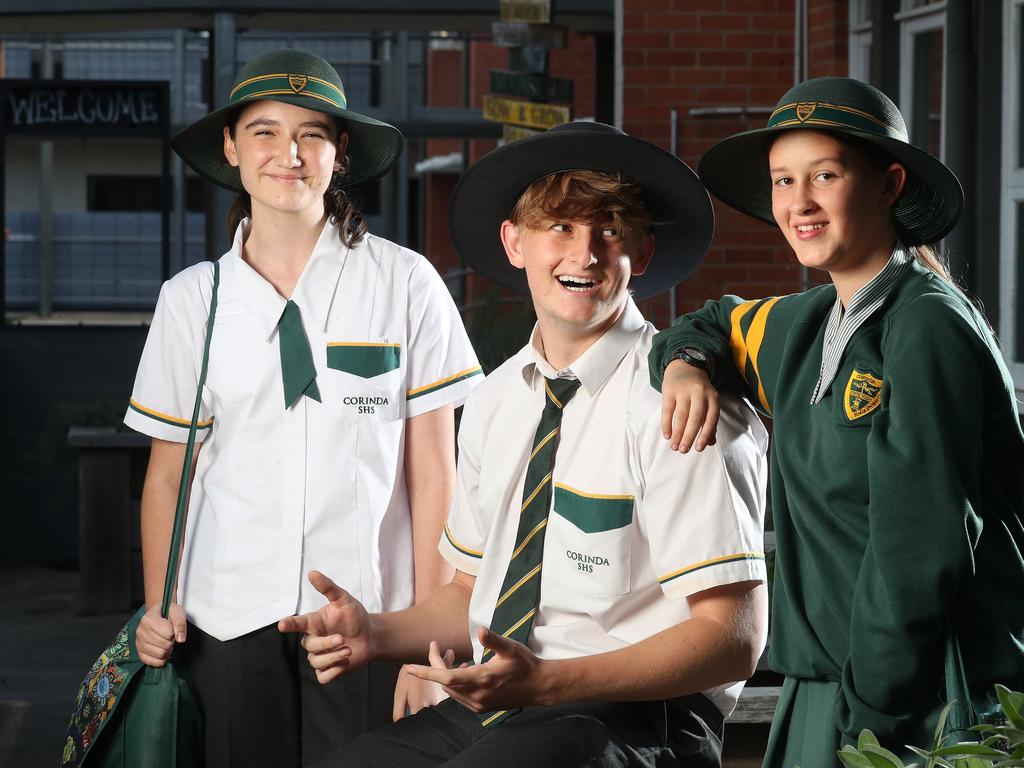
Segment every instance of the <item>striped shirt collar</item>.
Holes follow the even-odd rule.
[[[812,405],[820,402],[831,385],[838,371],[845,349],[854,334],[883,303],[910,263],[912,258],[903,244],[897,241],[891,257],[883,268],[853,295],[845,309],[838,294],[828,319],[823,344],[821,368],[818,381],[810,401]]]

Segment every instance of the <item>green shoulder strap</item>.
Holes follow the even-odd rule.
[[[961,650],[955,632],[951,626],[946,638],[945,671],[947,702],[953,702],[946,721],[946,731],[949,736],[957,735],[958,739],[970,730],[969,729],[979,721],[972,702],[962,658]]]
[[[207,374],[209,354],[217,306],[219,282],[219,262],[214,261],[214,279],[201,368],[182,470],[165,577],[165,581],[161,606],[161,616],[166,619],[175,589],[186,517],[186,511],[191,475],[191,468],[203,391]]]

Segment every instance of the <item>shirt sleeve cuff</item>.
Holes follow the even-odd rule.
[[[767,582],[764,554],[760,552],[745,552],[720,556],[705,561],[692,564],[660,576],[658,580],[666,598],[672,602],[704,590],[733,583],[747,581]]]
[[[123,420],[128,427],[148,436],[166,441],[183,443],[187,442],[191,421],[163,413],[139,403],[133,399],[130,403]],[[202,443],[209,434],[214,420],[210,419],[198,423],[196,433],[196,443]]]
[[[436,381],[408,390],[406,397],[406,419],[431,411],[448,404],[461,405],[473,389],[484,380],[482,369],[477,365]]]
[[[483,552],[473,550],[460,543],[451,533],[450,529],[446,525],[439,541],[438,550],[445,560],[459,570],[473,576],[477,576],[480,568]]]

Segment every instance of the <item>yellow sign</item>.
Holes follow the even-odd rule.
[[[490,94],[485,94],[483,98],[483,116],[486,120],[544,130],[571,120],[571,110],[568,106],[544,104],[515,99],[503,98]]]
[[[550,0],[500,0],[500,12],[501,20],[505,22],[522,22],[538,24],[550,24],[550,13],[551,5]]]
[[[844,407],[848,420],[852,421],[860,418],[878,408],[881,402],[881,392],[883,381],[869,373],[863,373],[854,369],[845,389],[844,400]]]
[[[506,124],[503,127],[503,134],[502,138],[504,143],[510,143],[533,136],[538,135],[543,132],[535,130]]]

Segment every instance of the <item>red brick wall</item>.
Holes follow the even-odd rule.
[[[425,210],[425,234],[424,253],[441,272],[458,267],[460,263],[447,230],[447,209],[451,193],[457,180],[455,174],[429,174],[424,178]],[[591,36],[570,34],[565,50],[551,51],[549,67],[552,76],[574,79],[573,115],[578,117],[593,116],[595,109],[595,43]],[[427,57],[427,104],[431,106],[462,106],[461,77],[463,51],[444,49],[429,50]],[[508,49],[492,45],[488,39],[477,39],[470,43],[469,94],[470,106],[481,108],[483,95],[489,91],[491,69],[508,69]],[[427,142],[427,157],[463,151],[461,139],[432,139]],[[468,141],[470,162],[474,162],[496,146],[495,140],[481,140]],[[468,288],[468,299],[482,288],[489,289],[490,283],[478,285],[474,280]],[[611,89],[612,83],[602,85]]]
[[[808,20],[809,54],[808,61],[810,77],[815,77],[835,75],[847,75],[849,71],[848,44],[849,11],[848,0],[808,0]]]
[[[763,126],[768,114],[695,116],[690,109],[720,107],[772,107],[793,82],[794,50],[794,0],[624,0],[622,57],[624,66],[623,129],[670,149],[670,109],[678,113],[677,152],[694,169],[701,154],[714,143],[730,134]],[[800,291],[800,270],[779,231],[736,212],[715,200],[716,234],[713,247],[703,265],[676,292],[678,313],[698,308],[706,299],[733,292],[750,298]],[[847,73],[847,2],[810,0],[809,17],[810,57],[815,63],[814,75]],[[645,315],[661,327],[669,322],[667,297],[644,302]]]

